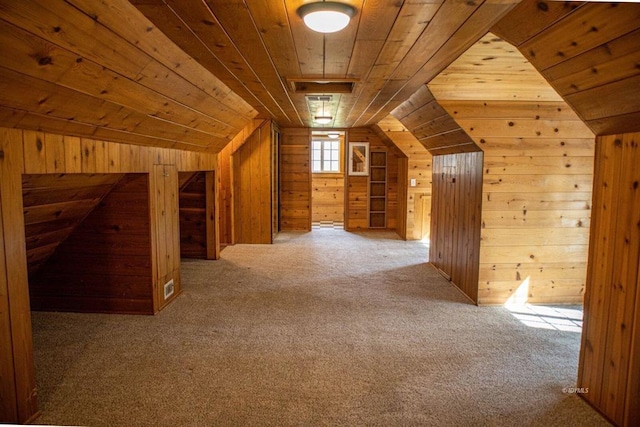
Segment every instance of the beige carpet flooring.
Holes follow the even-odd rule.
[[[342,230],[326,229],[305,233],[281,233],[274,245],[238,245],[224,249],[221,261],[182,261],[183,294],[156,317],[62,313],[33,313],[34,339],[41,414],[37,424],[105,426],[601,426],[608,424],[575,394],[563,393],[563,388],[575,386],[580,333],[528,327],[504,307],[475,307],[426,263],[427,249],[419,242],[403,242],[390,233],[348,233]]]

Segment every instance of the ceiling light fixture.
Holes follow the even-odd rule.
[[[315,122],[319,124],[327,124],[331,122],[333,120],[332,116],[315,116],[314,119]]]
[[[322,106],[321,111],[319,115],[314,116],[314,121],[319,124],[326,124],[330,123],[333,119],[333,117],[327,114],[325,108],[325,102],[323,99],[322,104]],[[318,113],[318,111],[315,112]]]
[[[353,6],[347,4],[331,1],[319,2],[304,4],[297,9],[298,14],[309,28],[317,32],[326,33],[331,33],[339,31],[343,29],[349,24],[350,20],[355,14],[356,10]]]
[[[335,139],[339,138],[340,134],[337,132],[330,132],[326,135],[330,138]]]

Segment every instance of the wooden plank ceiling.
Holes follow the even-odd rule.
[[[323,108],[333,119],[327,127],[347,128],[374,124],[403,102],[487,32],[519,0],[497,0],[475,1],[445,0],[405,1],[391,0],[344,0],[358,11],[347,28],[337,33],[323,35],[307,29],[295,10],[308,0],[130,0],[140,11],[177,45],[244,99],[264,117],[271,117],[284,127],[314,127],[313,117]],[[310,81],[349,79],[356,82],[352,93],[313,92],[332,96],[332,100],[324,104],[306,101],[305,94],[293,90],[290,84],[291,79]]]
[[[40,0],[0,0],[0,126],[39,130],[134,144],[185,149],[218,151],[256,115],[257,111],[201,65],[177,47],[126,0],[70,0],[62,1]]]
[[[518,48],[522,53],[597,135],[640,131],[640,3],[614,3],[538,2],[525,0],[516,7],[491,30]]]
[[[406,101],[397,107],[391,112],[393,117],[400,121],[433,156],[463,152],[470,152],[481,151],[471,138],[438,102],[426,85],[421,85],[417,91]]]

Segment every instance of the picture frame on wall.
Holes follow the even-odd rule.
[[[369,176],[369,142],[349,142],[348,175],[353,176]]]

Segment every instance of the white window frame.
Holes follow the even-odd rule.
[[[340,139],[326,138],[320,137],[316,137],[312,139],[311,168],[312,173],[317,174],[338,174],[342,173],[342,165],[341,156],[342,152]],[[331,148],[327,150],[325,147],[325,143],[338,143],[337,154],[337,160],[332,159],[327,160],[332,163],[337,161],[337,170],[324,170],[325,160],[325,156],[327,151],[336,151]],[[317,150],[314,149],[314,145],[317,141],[321,143],[320,154],[320,170],[315,169],[314,165],[317,160],[314,155]]]

